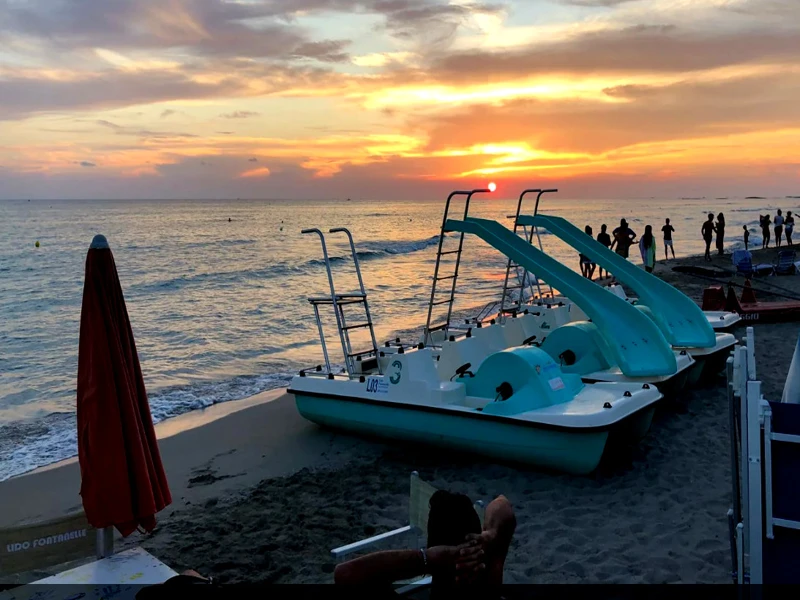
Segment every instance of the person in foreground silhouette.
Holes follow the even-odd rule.
[[[431,497],[426,548],[410,550],[391,550],[372,553],[337,565],[333,575],[336,584],[365,584],[390,586],[396,582],[425,575],[432,575],[432,594],[456,585],[498,585],[502,583],[504,564],[516,526],[516,519],[510,502],[503,496],[499,496],[486,507],[483,528],[470,499],[466,496],[439,490]]]

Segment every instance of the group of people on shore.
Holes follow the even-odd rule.
[[[625,218],[620,220],[620,225],[609,234],[607,224],[601,225],[601,231],[597,236],[597,241],[626,259],[629,257],[630,248],[636,241],[637,234],[630,227]],[[652,272],[655,264],[656,256],[656,243],[652,225],[646,225],[644,233],[638,241],[639,248],[646,272]],[[671,250],[673,260],[675,257],[672,235],[675,230],[668,217],[662,227],[665,256],[666,261]],[[583,254],[579,254],[582,276],[592,280],[597,267],[596,263]],[[585,232],[588,236],[593,236],[592,226],[586,225]],[[603,268],[601,267],[598,274],[599,279],[603,279]],[[606,270],[606,276],[611,276]]]
[[[794,219],[791,211],[787,211],[786,217],[779,208],[773,220],[769,214],[760,216],[760,224],[763,236],[762,249],[768,249],[772,231],[774,232],[776,249],[780,247],[784,236],[788,247],[793,245],[792,237],[794,224]],[[620,226],[608,233],[606,224],[601,225],[601,231],[597,236],[597,241],[624,258],[628,258],[630,247],[637,242],[637,235],[623,218],[620,222]],[[721,212],[715,217],[713,213],[708,213],[708,217],[701,227],[701,235],[705,243],[705,261],[711,261],[711,246],[715,239],[718,255],[724,255],[725,231],[725,215]],[[648,272],[652,272],[655,264],[656,256],[656,246],[652,225],[646,225],[644,233],[638,242],[644,268]],[[668,217],[662,227],[665,260],[669,260],[669,252],[675,258],[672,235],[675,231]],[[595,262],[583,254],[579,254],[581,272],[584,277],[593,279],[597,266]],[[749,230],[747,225],[743,225],[743,237],[745,249],[749,249]],[[592,226],[585,225],[585,234],[593,236]],[[599,279],[603,279],[603,270],[601,266],[598,275]],[[606,271],[606,276],[611,275]]]
[[[771,236],[770,226],[774,226],[775,242],[775,247],[780,248],[782,241],[782,237],[785,236],[787,246],[793,246],[792,238],[794,223],[794,219],[791,211],[787,211],[785,218],[779,208],[772,222],[769,214],[765,215],[760,215],[759,219],[762,232],[762,249],[768,248]],[[747,250],[747,239],[749,236],[746,232],[745,239],[745,247]]]

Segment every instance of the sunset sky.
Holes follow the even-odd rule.
[[[543,185],[559,187],[566,197],[603,197],[731,195],[800,195],[800,0],[0,0],[0,198],[435,198],[450,189],[497,181],[500,191]]]

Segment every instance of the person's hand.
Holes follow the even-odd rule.
[[[428,570],[432,575],[448,571],[471,568],[473,569],[484,554],[479,543],[474,541],[469,541],[457,546],[438,546],[427,548]]]
[[[430,547],[426,550],[428,565],[428,570],[433,574],[454,566],[461,550],[467,546],[467,543],[459,546],[438,546]]]
[[[467,543],[462,545],[456,563],[456,577],[455,579],[457,583],[470,583],[475,580],[480,573],[485,570],[486,566],[487,546],[482,535],[468,535]]]
[[[467,534],[466,539],[467,543],[473,542],[479,544],[487,553],[492,551],[492,548],[497,536],[496,531],[490,530],[485,530],[478,534]]]

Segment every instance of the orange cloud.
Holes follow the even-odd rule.
[[[240,178],[255,178],[266,177],[270,176],[271,172],[268,167],[261,167],[249,170],[244,172],[239,175]]]

